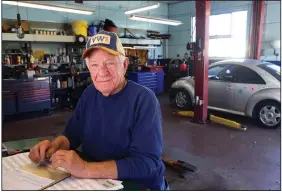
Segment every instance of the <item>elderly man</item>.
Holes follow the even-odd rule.
[[[90,38],[87,43],[86,49],[83,55],[91,75],[94,85],[91,85],[85,90],[78,103],[74,113],[68,123],[63,134],[51,142],[46,140],[39,143],[32,148],[29,155],[30,159],[36,163],[50,155],[53,168],[62,167],[74,176],[81,178],[101,178],[133,180],[144,188],[154,190],[165,190],[167,185],[164,176],[165,168],[161,160],[162,146],[162,135],[161,114],[159,102],[152,91],[131,81],[125,79],[125,75],[128,65],[128,58],[125,57],[125,53],[120,40],[116,34],[109,32],[103,31]],[[77,149],[81,145],[83,154],[96,162],[86,162],[73,150]]]

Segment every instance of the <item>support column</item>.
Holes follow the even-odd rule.
[[[265,1],[263,0],[259,0],[261,1],[253,1],[252,6],[252,19],[251,30],[250,45],[249,43],[250,48],[250,52],[249,57],[252,59],[260,60],[260,56],[262,41],[263,27],[264,17]]]
[[[194,122],[203,124],[207,123],[207,117],[208,95],[208,71],[209,61],[208,57],[209,27],[210,5],[210,1],[195,1],[196,5],[196,43],[198,47],[197,51],[194,51],[194,56],[195,64],[194,68],[195,84],[195,97],[194,116],[193,120]]]

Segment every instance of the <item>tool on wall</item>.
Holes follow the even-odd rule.
[[[17,4],[17,11],[18,9],[17,18],[18,23],[17,32],[17,37],[20,39],[24,38],[24,31],[21,25],[21,19],[19,11],[19,8]]]
[[[176,77],[174,78],[178,78],[176,79],[187,76],[187,64],[186,66],[185,61],[180,58],[178,54],[177,57],[170,60],[169,65],[168,63],[168,68],[172,75]]]
[[[279,54],[279,52],[277,52],[277,49],[280,49],[280,40],[274,40],[270,42],[270,45],[273,50],[274,50],[273,55],[276,56],[276,60],[278,58]]]

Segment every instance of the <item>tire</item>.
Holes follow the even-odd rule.
[[[186,90],[182,89],[178,90],[175,94],[173,102],[176,107],[183,110],[191,110],[192,108],[192,102],[189,94]]]
[[[259,123],[262,127],[269,129],[274,129],[280,126],[281,122],[281,110],[280,105],[278,102],[272,101],[266,101],[259,104],[256,109],[256,116]]]

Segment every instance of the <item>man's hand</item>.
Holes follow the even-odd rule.
[[[39,162],[47,157],[48,157],[55,153],[58,149],[58,147],[57,147],[48,140],[45,140],[40,142],[32,148],[31,149],[29,154],[29,158],[30,158],[32,162],[38,163]]]
[[[88,173],[86,168],[87,166],[87,162],[81,159],[77,153],[75,151],[71,150],[60,150],[53,154],[51,158],[52,166],[54,168],[61,167],[68,171],[70,174],[76,177],[83,178],[87,178]]]

